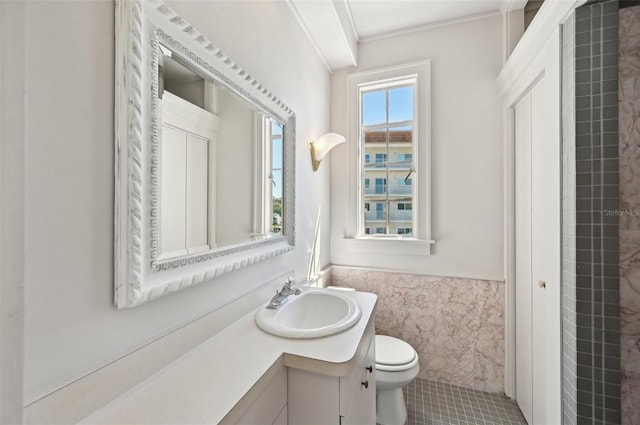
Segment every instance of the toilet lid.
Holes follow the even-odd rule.
[[[416,352],[409,344],[402,340],[393,337],[381,335],[375,335],[375,342],[376,345],[375,350],[376,363],[384,365],[402,365],[410,363],[416,358]]]

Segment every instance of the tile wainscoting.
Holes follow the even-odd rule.
[[[640,42],[640,6],[620,9],[619,32],[620,37],[619,52],[619,159],[619,189],[621,217],[619,222],[620,242],[620,308],[621,330],[621,378],[622,424],[640,424],[640,337],[640,119]]]
[[[334,266],[331,272],[332,285],[352,288],[377,294],[379,298],[376,313],[376,333],[402,338],[416,349],[420,358],[420,371],[419,378],[448,383],[479,390],[497,393],[504,393],[504,282],[483,280],[430,276],[365,270]]]

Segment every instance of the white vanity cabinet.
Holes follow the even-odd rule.
[[[247,314],[149,378],[125,392],[126,397],[118,397],[85,417],[81,423],[96,425],[127,423],[159,424],[176,423],[201,423],[225,425],[341,425],[348,424],[375,425],[375,360],[374,315],[377,298],[375,294],[354,291],[345,295],[355,300],[362,311],[361,319],[350,328],[340,333],[322,338],[298,339],[276,337],[261,330],[255,323],[255,311]],[[75,385],[70,394],[78,394],[84,386]]]
[[[333,376],[289,367],[288,374],[288,425],[344,425],[348,424],[367,425],[375,425],[375,344],[373,320],[371,320],[363,336],[352,365],[344,376]]]
[[[287,425],[287,368],[283,366],[276,366],[270,374],[257,383],[249,394],[244,398],[242,403],[247,407],[236,419],[235,411],[223,420],[222,424],[250,425]]]

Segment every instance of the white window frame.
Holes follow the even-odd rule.
[[[347,79],[349,135],[348,139],[349,159],[349,211],[345,236],[346,243],[357,245],[353,248],[368,253],[389,253],[391,249],[395,253],[403,255],[431,255],[431,246],[434,242],[431,238],[431,155],[430,151],[431,113],[430,60],[418,62],[376,70],[350,74]],[[416,172],[412,179],[414,187],[415,223],[413,229],[413,237],[408,238],[397,235],[374,236],[364,235],[363,184],[363,169],[364,159],[359,135],[361,110],[360,99],[361,88],[365,86],[370,87],[375,83],[383,84],[404,81],[415,77],[416,85],[414,100],[417,104],[417,110],[415,130],[414,164]]]

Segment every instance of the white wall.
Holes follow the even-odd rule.
[[[256,134],[256,116],[254,111],[247,102],[227,90],[219,89],[217,114],[221,118],[218,133],[216,151],[216,242],[218,247],[222,247],[248,240],[253,232],[254,214],[254,204],[253,200],[255,176],[255,159],[256,145],[261,138],[261,134]]]
[[[327,212],[330,198],[328,167],[321,173],[312,173],[306,142],[329,130],[329,105],[330,77],[283,1],[261,1],[171,2],[171,6],[297,113],[297,201],[297,249],[293,252],[130,310],[117,311],[112,304],[113,293],[114,81],[114,5],[112,1],[31,1],[26,4],[26,57],[27,135],[26,139],[25,362],[25,397],[29,402],[128,353],[146,343],[228,302],[244,292],[246,287],[293,269],[299,278],[305,276],[317,209],[321,204]],[[327,234],[321,263],[326,264],[329,258]],[[328,229],[329,216],[323,218]]]
[[[367,254],[350,249],[344,240],[348,199],[348,161],[346,144],[332,151],[331,194],[331,260],[332,264],[378,268],[433,275],[503,280],[502,112],[496,77],[502,66],[502,22],[500,16],[486,18],[363,43],[359,50],[359,68],[338,71],[332,75],[331,122],[333,131],[348,135],[347,86],[348,74],[430,59],[431,63],[432,120],[431,143],[432,239],[436,240],[430,256],[400,256],[391,252],[383,254]]]

